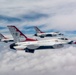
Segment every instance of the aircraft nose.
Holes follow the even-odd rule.
[[[10,45],[10,49],[14,49],[15,50],[14,46],[16,46],[16,44],[14,43]]]
[[[76,40],[75,42],[72,43],[75,44],[76,44]]]

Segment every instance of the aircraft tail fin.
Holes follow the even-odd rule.
[[[36,33],[45,33],[43,32],[36,26],[34,26],[34,27],[36,31]]]
[[[0,40],[3,39],[7,39],[5,36],[0,33]]]
[[[10,29],[9,30],[11,33],[14,39],[14,42],[18,42],[31,41],[36,41],[38,40],[29,38],[22,33],[16,26],[6,26]]]

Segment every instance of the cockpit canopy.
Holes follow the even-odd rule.
[[[66,38],[58,38],[61,40],[69,40]]]

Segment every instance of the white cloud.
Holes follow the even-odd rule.
[[[47,50],[35,51],[35,53],[33,54],[27,53],[20,51],[15,52],[15,51],[9,49],[8,46],[10,45],[8,45],[2,48],[4,50],[0,52],[0,74],[3,75],[8,75],[6,74],[11,75],[9,74],[14,75],[12,74],[16,75],[16,74],[20,75],[24,74],[23,75],[27,74],[28,75],[32,75],[30,74],[35,75],[44,75],[42,74],[47,75],[45,74],[51,75],[49,74],[56,75],[62,75],[60,74],[64,75],[68,75],[67,74],[71,75],[75,75],[76,73],[75,68],[76,70],[76,50],[75,50],[76,48],[71,46],[71,47],[65,49],[61,49],[51,50],[53,49]],[[7,49],[9,50],[6,50]]]

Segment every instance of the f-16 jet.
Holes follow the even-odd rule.
[[[72,43],[72,41],[68,39],[62,39],[58,38],[57,40],[57,38],[55,39],[41,40],[40,40],[29,38],[25,35],[15,26],[8,26],[9,30],[11,33],[15,41],[15,42],[10,45],[10,48],[16,50],[24,50],[26,52],[30,53],[34,53],[35,50],[39,50],[52,49],[56,49],[64,47],[65,43],[66,44]]]
[[[3,35],[0,33],[0,41],[3,42],[7,43],[8,42],[13,42],[14,41],[13,38],[8,38]]]
[[[46,37],[54,37],[59,35],[60,36],[64,35],[63,34],[59,32],[53,32],[47,33],[42,31],[36,26],[34,26],[34,28],[36,32],[37,33],[33,35],[36,36],[43,38]]]

